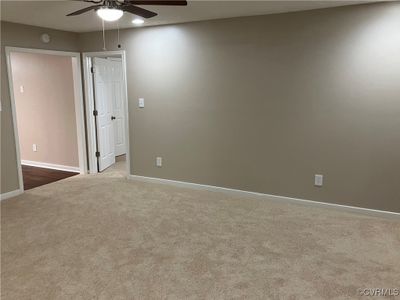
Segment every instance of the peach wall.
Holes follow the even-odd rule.
[[[11,53],[11,60],[18,129],[20,143],[21,159],[26,160],[75,167],[79,167],[78,153],[73,81],[72,64],[72,58],[51,55],[28,53],[15,53]],[[33,144],[37,144],[37,152],[33,152]]]

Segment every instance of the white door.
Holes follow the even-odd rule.
[[[114,140],[113,111],[112,94],[113,94],[112,71],[112,63],[106,59],[98,58],[93,58],[94,76],[94,85],[95,103],[98,114],[96,118],[97,134],[99,157],[99,171],[102,171],[115,163],[115,144]]]
[[[112,58],[110,59],[112,66],[112,75],[113,97],[113,114],[115,118],[114,123],[115,150],[115,155],[117,156],[122,155],[126,153],[125,128],[124,102],[125,99],[123,74],[122,65],[122,59],[116,59]]]

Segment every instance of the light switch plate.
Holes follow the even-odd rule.
[[[37,152],[37,144],[33,144],[32,146],[32,150],[35,152]]]
[[[22,84],[20,87],[20,93],[24,93],[24,87]]]
[[[139,108],[144,108],[144,98],[139,98]]]

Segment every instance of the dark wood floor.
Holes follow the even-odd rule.
[[[43,168],[22,165],[22,169],[24,185],[24,189],[27,190],[40,186],[53,182],[73,176],[78,175],[79,173],[63,171]]]

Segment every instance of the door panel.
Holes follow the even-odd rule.
[[[125,97],[123,81],[122,64],[121,60],[110,59],[113,68],[112,73],[113,95],[113,113],[116,118],[114,122],[115,148],[115,154],[118,156],[126,153],[125,128],[125,124],[124,103]]]
[[[93,58],[94,74],[94,87],[96,108],[98,112],[98,115],[96,119],[97,126],[99,153],[100,151],[99,164],[99,171],[102,171],[108,167],[115,163],[115,152],[114,129],[113,122],[111,118],[113,115],[113,98],[112,67],[111,63],[107,59],[97,58]]]

